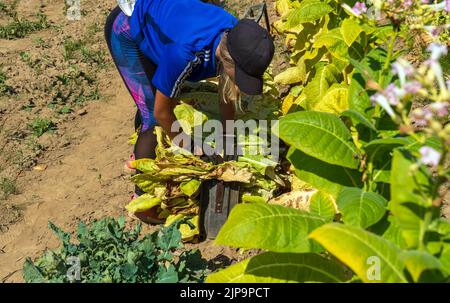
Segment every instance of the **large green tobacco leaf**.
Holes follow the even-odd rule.
[[[353,270],[363,282],[408,282],[403,272],[405,266],[400,254],[401,250],[392,243],[378,236],[358,227],[349,226],[337,223],[331,223],[322,226],[312,232],[310,237],[320,243],[323,247]]]
[[[311,108],[317,103],[322,100],[323,96],[327,93],[330,87],[335,83],[340,82],[341,78],[341,73],[334,64],[320,63],[316,65],[316,72],[312,80],[308,83],[304,89],[303,93],[305,96],[305,104],[304,106],[306,109]]]
[[[259,283],[320,282],[330,283],[343,282],[348,280],[344,267],[336,262],[330,260],[316,254],[310,253],[297,254],[291,253],[280,253],[266,252],[233,265],[210,275],[206,279],[206,283]]]
[[[362,59],[363,57],[362,49],[357,44],[349,46],[346,44],[345,39],[342,34],[339,28],[336,28],[329,31],[325,31],[319,34],[316,38],[314,42],[314,47],[319,48],[326,47],[333,56],[337,58],[348,62],[349,52],[351,52],[352,56]]]
[[[329,221],[332,221],[336,213],[336,211],[334,203],[330,195],[326,193],[321,191],[317,191],[317,192],[313,194],[310,200],[310,213],[319,215],[319,216],[323,217]]]
[[[293,9],[287,16],[287,26],[291,28],[303,23],[312,22],[318,20],[332,11],[332,8],[327,4],[319,0],[303,0],[297,8]]]
[[[292,163],[295,168],[295,172],[298,178],[310,184],[316,188],[325,192],[329,193],[336,198],[343,187],[358,187],[362,186],[361,180],[362,176],[361,173],[356,170],[343,167],[344,166],[333,165],[319,160],[306,154],[301,151],[291,147],[287,155],[287,159]]]
[[[279,137],[287,143],[309,155],[331,164],[334,164],[354,169],[358,167],[359,163],[358,156],[358,151],[352,140],[351,134],[342,121],[336,116],[332,114],[312,111],[303,111],[286,115],[279,120]]]
[[[263,203],[237,204],[232,210],[226,222],[220,231],[215,241],[216,244],[245,248],[257,248],[277,252],[316,252],[321,251],[321,247],[312,241],[307,239],[307,235],[313,230],[319,226],[327,222],[324,218],[302,211],[277,205],[272,205]]]
[[[347,46],[351,46],[353,43],[363,31],[363,29],[356,20],[348,18],[346,18],[342,23],[340,30],[340,31]]]
[[[348,100],[349,108],[359,113],[368,119],[370,119],[371,113],[373,109],[369,95],[365,87],[365,81],[363,75],[360,73],[354,73],[351,80],[349,87],[348,96]]]
[[[349,59],[352,64],[355,68],[362,76],[366,81],[371,79],[378,82],[381,78],[381,74],[385,63],[387,59],[387,51],[381,48],[376,48],[372,50],[360,61],[350,58]],[[391,81],[393,74],[388,70],[384,78],[383,83],[379,83],[383,88]]]
[[[308,110],[312,110],[322,112],[326,112],[336,114],[340,114],[348,109],[348,89],[347,85],[334,83],[323,96],[319,101],[314,103],[311,108],[308,108],[308,101],[306,104]]]
[[[406,267],[415,282],[443,282],[443,276],[442,272],[443,268],[441,262],[437,258],[430,254],[424,251],[412,250],[404,251],[402,254]]]
[[[406,243],[402,235],[401,229],[394,217],[392,215],[388,215],[370,228],[370,231],[382,236],[383,238],[392,242],[397,246],[402,249],[406,248]]]
[[[402,231],[403,236],[409,248],[416,248],[424,239],[426,228],[424,219],[428,205],[424,197],[430,197],[431,185],[429,181],[428,175],[424,167],[418,167],[415,171],[411,171],[417,161],[406,149],[396,149],[393,154],[391,178],[391,199],[389,207]]]
[[[34,265],[32,261],[28,256],[23,266],[23,276],[25,281],[28,282],[32,281],[35,283],[41,283],[45,282],[45,278],[37,266]]]
[[[339,210],[342,214],[342,217],[345,224],[366,228],[378,222],[385,214],[387,202],[382,196],[372,192],[366,192],[358,188],[344,188],[339,195],[336,202]]]

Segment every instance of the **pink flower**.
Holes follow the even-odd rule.
[[[367,8],[365,4],[366,3],[360,2],[356,2],[353,8],[352,9],[353,12],[358,16],[366,12],[367,12]]]
[[[414,81],[408,82],[405,83],[403,87],[406,93],[413,94],[417,94],[418,91],[422,88],[422,84],[419,82],[415,80]]]
[[[412,121],[418,126],[426,126],[432,118],[432,112],[427,108],[416,108],[412,113]]]
[[[396,105],[399,103],[399,98],[403,97],[402,91],[398,88],[394,85],[396,84],[390,83],[386,88],[384,92],[384,94],[390,104],[395,106]]]
[[[434,167],[435,167],[439,164],[441,156],[439,152],[428,146],[424,146],[420,148],[419,152],[421,155],[420,163]]]
[[[439,117],[444,117],[448,115],[448,103],[446,102],[435,102],[430,105],[430,109]]]
[[[413,2],[412,4],[412,0],[404,0],[403,4],[404,8],[410,8],[408,7],[412,6]]]

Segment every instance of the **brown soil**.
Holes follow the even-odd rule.
[[[51,27],[29,34],[24,38],[12,40],[0,40],[0,70],[7,78],[3,85],[0,79],[0,186],[3,179],[14,184],[14,189],[0,187],[0,282],[22,282],[21,268],[25,258],[29,256],[35,258],[47,248],[57,248],[58,240],[47,227],[48,221],[53,222],[64,229],[73,231],[79,220],[91,221],[107,216],[117,217],[125,214],[124,207],[130,199],[133,187],[130,177],[121,170],[133,148],[126,142],[132,132],[135,106],[112,63],[103,38],[103,23],[116,1],[98,1],[88,0],[82,2],[82,17],[80,21],[70,21],[65,17],[63,0],[18,1],[7,0],[0,2],[8,5],[17,2],[15,10],[20,18],[34,20],[37,12],[45,13]],[[235,249],[215,245],[210,240],[197,244],[189,244],[188,247],[197,247],[210,262],[211,268],[235,262],[255,253],[250,251],[242,253]],[[248,5],[260,1],[229,1],[233,10],[242,13]],[[0,5],[1,26],[12,21],[7,11],[2,10]],[[41,126],[36,123],[37,118],[47,121],[44,134],[40,135]],[[273,5],[270,5],[270,15],[274,17]],[[127,218],[130,224],[135,222],[132,218]],[[149,226],[148,231],[157,229]]]

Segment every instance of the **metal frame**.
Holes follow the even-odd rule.
[[[247,18],[255,20],[258,24],[261,20],[263,16],[264,16],[266,28],[269,33],[271,33],[270,22],[268,13],[267,9],[267,5],[266,2],[265,2],[249,7],[244,16],[244,18]]]

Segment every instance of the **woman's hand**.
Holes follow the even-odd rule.
[[[172,142],[182,148],[187,150],[195,155],[199,156],[203,154],[202,147],[194,144],[192,137],[188,135],[181,130],[177,132],[178,131],[172,131],[172,125],[177,121],[176,117],[174,113],[174,109],[178,102],[176,99],[173,99],[166,96],[158,90],[157,90],[155,98],[154,115],[159,124],[163,129],[166,134],[168,135]]]

